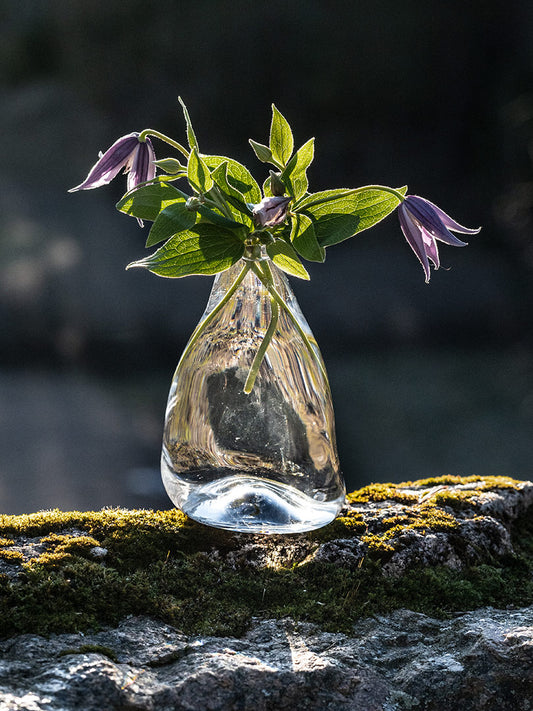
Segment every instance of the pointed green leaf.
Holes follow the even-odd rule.
[[[357,189],[343,189],[324,191],[307,196],[296,205],[295,210],[307,215],[312,218],[318,242],[323,247],[334,245],[376,224],[392,212],[400,202],[398,198],[386,190],[378,187]],[[398,190],[404,195],[407,187]]]
[[[208,167],[195,147],[190,153],[187,169],[188,181],[198,192],[204,193],[210,190],[214,184]]]
[[[360,219],[356,215],[337,213],[329,213],[313,219],[316,237],[319,243],[323,247],[327,247],[345,240],[355,235],[359,230]]]
[[[395,196],[387,191],[372,187],[373,188],[359,189],[354,196],[354,203],[353,214],[357,215],[360,220],[357,231],[358,232],[368,229],[382,220],[397,208],[401,201]],[[402,195],[406,194],[407,186],[397,189]]]
[[[118,210],[132,216],[142,219],[154,221],[160,212],[172,203],[182,199],[183,193],[168,183],[158,181],[150,184],[143,185],[129,192],[118,202],[116,206]]]
[[[228,161],[226,160],[218,165],[217,167],[212,170],[211,174],[214,181],[223,192],[234,197],[244,203],[244,198],[243,194],[230,184],[228,180]]]
[[[202,155],[203,160],[210,170],[216,169],[220,165],[225,162],[228,164],[227,173],[227,177],[229,184],[233,187],[244,197],[245,201],[255,204],[259,203],[261,199],[261,190],[251,174],[245,166],[234,160],[224,156],[208,155]]]
[[[247,206],[245,199],[242,193],[229,183],[227,172],[228,168],[228,161],[225,161],[213,170],[211,174],[214,181],[223,194],[229,206],[231,211],[238,221],[242,222],[249,226],[253,225],[250,211]]]
[[[309,280],[310,276],[302,264],[296,252],[292,246],[286,242],[278,239],[274,242],[267,245],[266,250],[273,263],[283,271],[289,274],[302,279]]]
[[[249,142],[252,147],[254,151],[256,156],[261,162],[268,163],[272,162],[272,153],[269,147],[257,142],[252,139],[249,139]]]
[[[282,181],[287,185],[289,194],[296,199],[303,197],[306,193],[308,188],[307,169],[312,162],[314,157],[314,138],[311,138],[292,156],[281,176]]]
[[[359,230],[359,218],[355,215],[347,215],[331,213],[324,215],[313,220],[317,241],[324,247],[328,247],[333,244],[337,244],[355,235]]]
[[[145,247],[150,247],[168,239],[174,235],[182,231],[187,230],[195,224],[197,216],[195,211],[187,209],[186,204],[186,200],[183,198],[172,203],[162,210],[155,220],[150,230]]]
[[[324,262],[325,258],[325,249],[318,243],[313,223],[310,217],[301,213],[296,213],[292,218],[291,241],[296,250],[301,256],[310,261]]]
[[[273,196],[273,194],[271,186],[271,180],[270,175],[264,182],[262,188],[264,197],[269,197]]]
[[[145,258],[130,264],[127,268],[143,267],[160,276],[175,278],[191,275],[211,275],[226,270],[238,261],[244,253],[244,243],[237,238],[234,232],[215,225],[205,223],[196,225],[188,231],[179,234],[169,240],[153,254]]]
[[[293,153],[294,143],[292,132],[288,122],[272,103],[272,119],[270,133],[270,149],[273,159],[284,168]]]
[[[195,133],[193,129],[189,113],[187,108],[181,97],[177,97],[182,107],[186,123],[187,130],[187,134],[189,146],[191,150],[195,149],[199,151],[198,141],[197,141]]]
[[[317,240],[323,247],[340,242],[352,236],[357,232],[360,221],[359,216],[352,214],[354,203],[354,191],[340,189],[320,192],[309,196],[300,202],[298,208],[313,220]]]
[[[308,210],[316,206],[325,204],[332,203],[342,198],[348,198],[355,194],[355,189],[345,188],[338,189],[326,190],[311,194],[296,202],[294,207],[298,210]]]

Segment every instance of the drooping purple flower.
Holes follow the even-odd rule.
[[[437,240],[453,246],[466,246],[467,244],[452,234],[451,230],[465,234],[477,234],[481,228],[469,229],[459,224],[438,207],[426,199],[415,195],[408,195],[398,208],[398,214],[402,231],[412,249],[422,264],[426,278],[426,284],[430,279],[430,260],[437,270],[440,265]]]
[[[155,153],[149,137],[144,141],[139,140],[139,133],[134,132],[118,139],[105,153],[101,154],[97,163],[93,166],[84,182],[68,191],[70,192],[93,189],[109,183],[123,168],[127,174],[127,191],[131,190],[139,184],[154,178],[156,173],[155,160]]]
[[[264,197],[261,202],[255,205],[252,210],[256,224],[262,227],[275,227],[282,224],[286,218],[289,204],[292,199],[288,197],[274,196],[272,197]]]

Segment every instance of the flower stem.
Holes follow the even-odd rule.
[[[307,335],[302,328],[296,316],[292,310],[275,288],[271,272],[268,264],[264,263],[260,266],[255,261],[252,265],[252,269],[265,286],[273,299],[287,314],[298,332],[310,354],[318,366],[325,381],[328,382],[327,375],[322,361]]]
[[[226,202],[220,192],[220,190],[215,183],[211,192],[213,196],[213,202],[218,209],[229,219],[234,220],[234,217]]]
[[[377,185],[368,185],[357,188],[352,191],[356,193],[367,190],[378,190],[389,193],[397,198],[401,202],[405,201],[405,196],[398,190],[391,188],[387,186]]]
[[[164,134],[156,130],[150,129],[145,129],[140,133],[138,141],[144,142],[148,136],[152,136],[157,138],[165,142],[173,147],[181,153],[188,159],[189,157],[189,151],[184,147],[180,144]]]
[[[271,318],[269,326],[263,338],[250,368],[243,390],[245,394],[250,394],[254,386],[257,375],[261,364],[264,358],[267,349],[277,328],[279,313],[279,307],[277,302],[271,297]]]
[[[226,293],[223,297],[210,313],[198,324],[190,338],[188,343],[181,357],[180,362],[187,356],[197,341],[200,334],[225,305],[233,295],[242,282],[247,273],[252,267],[250,263],[246,262],[240,273]]]

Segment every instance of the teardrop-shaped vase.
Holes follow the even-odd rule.
[[[264,284],[252,270],[247,271],[238,288],[231,293],[232,286],[247,264],[242,260],[228,270],[216,276],[206,310],[179,363],[171,385],[166,413],[161,464],[164,485],[172,502],[191,518],[208,525],[236,531],[272,533],[302,532],[324,526],[335,518],[344,502],[345,488],[339,469],[331,395],[323,362],[316,342],[285,277],[269,260],[265,262],[276,291],[290,309],[278,308]],[[254,380],[250,373],[258,363],[257,353],[270,326],[271,338]]]

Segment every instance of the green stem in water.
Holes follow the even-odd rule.
[[[271,271],[268,263],[259,263],[251,260],[245,262],[244,266],[236,279],[223,297],[210,313],[197,325],[181,357],[180,362],[189,354],[202,332],[225,305],[236,291],[247,274],[251,269],[268,290],[271,300],[271,320],[251,365],[243,390],[245,394],[250,394],[253,389],[260,367],[277,328],[279,318],[280,308],[286,312],[298,332],[309,352],[319,367],[324,379],[327,383],[327,376],[322,362],[307,335],[303,330],[292,310],[275,288]]]
[[[244,394],[250,394],[254,386],[257,375],[261,364],[264,358],[267,349],[277,328],[279,313],[279,307],[277,302],[271,297],[271,318],[269,326],[263,338],[250,368],[244,388]]]
[[[246,262],[240,273],[226,293],[220,301],[214,308],[196,327],[181,357],[180,362],[186,357],[197,341],[200,334],[225,305],[233,295],[242,282],[248,271],[252,268],[250,263]]]
[[[326,382],[328,382],[327,375],[323,364],[307,335],[302,328],[297,318],[289,306],[275,288],[271,272],[268,264],[264,263],[260,266],[256,263],[252,263],[252,269],[267,289],[275,302],[286,312],[299,334],[312,357],[318,365],[323,377]]]
[[[157,138],[165,142],[173,147],[181,153],[188,159],[189,157],[189,151],[184,147],[180,144],[164,134],[156,130],[150,129],[146,129],[140,133],[138,140],[144,142],[148,136],[152,136]]]

